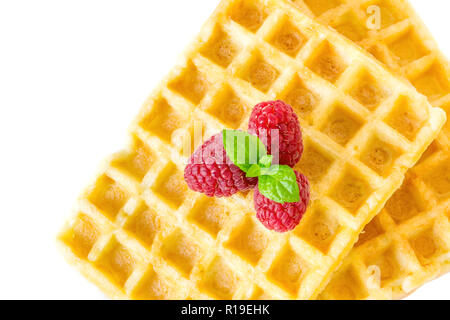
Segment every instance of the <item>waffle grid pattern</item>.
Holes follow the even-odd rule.
[[[427,96],[432,105],[442,107],[448,106],[450,99],[450,85],[448,60],[440,51],[437,44],[434,40],[426,27],[411,6],[407,0],[283,0],[304,12],[323,24],[331,27],[368,51],[380,61],[385,64],[388,69],[402,76],[411,82],[419,92]],[[380,30],[368,25],[372,14],[371,7],[375,6],[380,9]]]
[[[380,209],[402,182],[405,171],[415,163],[429,143],[435,138],[445,118],[441,110],[431,108],[424,97],[417,94],[413,88],[390,75],[377,63],[336,34],[315,23],[290,5],[277,1],[231,1],[223,1],[181,61],[149,99],[131,129],[132,142],[128,150],[118,153],[108,160],[92,185],[81,197],[75,216],[61,234],[60,239],[68,258],[90,279],[113,298],[158,299],[258,299],[308,299],[317,296],[355,241],[362,228]],[[231,199],[211,199],[187,190],[182,174],[187,158],[198,142],[190,139],[194,132],[201,132],[205,138],[224,128],[246,128],[250,107],[258,102],[281,97],[291,103],[301,118],[306,144],[311,155],[299,164],[299,169],[312,177],[313,201],[304,223],[291,234],[276,234],[265,230],[255,218],[251,193],[234,195]],[[417,117],[417,126],[411,136],[395,126],[405,98],[410,109]],[[370,93],[361,87],[362,80],[370,84]],[[321,240],[331,232],[332,236],[325,242]]]
[[[448,271],[450,262],[449,221],[450,191],[450,157],[449,148],[450,126],[448,122],[437,138],[423,156],[420,164],[408,171],[404,184],[389,201],[381,213],[366,228],[359,241],[339,271],[321,297],[325,299],[342,299],[401,298],[409,294],[423,284]],[[426,95],[432,105],[450,112],[450,70],[448,61],[440,51],[436,43],[421,20],[407,1],[403,0],[287,0],[287,1],[322,23],[333,28],[371,53],[390,70],[402,76],[415,86],[418,91]],[[366,22],[373,12],[369,10],[372,5],[380,8],[381,28],[377,30],[367,29]]]

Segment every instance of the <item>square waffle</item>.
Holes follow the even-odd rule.
[[[404,297],[426,282],[450,270],[450,226],[449,222],[450,190],[450,125],[447,124],[422,158],[420,164],[408,171],[404,184],[389,201],[378,217],[368,224],[355,247],[321,297],[325,299],[394,298]],[[425,26],[408,2],[404,0],[286,0],[302,12],[311,16],[322,23],[333,28],[371,53],[391,71],[405,78],[420,92],[427,96],[432,105],[450,112],[450,71],[449,64]],[[415,136],[416,123],[421,117],[410,109],[408,101],[399,102],[397,110],[393,110],[393,117],[388,123],[410,140]],[[379,28],[371,29],[367,23],[377,9],[380,14]],[[329,241],[327,237],[320,242]]]
[[[432,106],[413,87],[393,76],[367,54],[336,33],[322,26],[283,1],[249,1],[223,0],[177,66],[151,95],[132,126],[130,147],[108,159],[89,188],[81,195],[75,213],[58,238],[68,260],[112,298],[151,299],[315,299],[356,241],[361,230],[382,208],[388,199],[402,183],[406,170],[414,165],[445,122],[445,112]],[[312,177],[312,200],[304,222],[292,232],[283,235],[268,231],[255,218],[252,192],[242,193],[226,199],[209,198],[189,190],[183,180],[183,172],[187,159],[199,142],[196,136],[208,137],[224,128],[246,129],[251,107],[260,101],[282,98],[293,105],[300,117],[308,154],[297,167]],[[396,111],[403,98],[411,101],[410,108],[420,116],[414,137],[409,139],[389,123],[398,119]],[[334,225],[332,239],[325,243],[316,240],[317,217]]]

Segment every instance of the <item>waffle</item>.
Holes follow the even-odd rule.
[[[449,223],[450,187],[450,159],[449,148],[450,126],[446,125],[440,134],[427,151],[418,165],[408,172],[404,184],[389,201],[386,207],[366,228],[355,247],[321,297],[325,299],[352,299],[401,298],[410,293],[424,283],[448,271],[450,262],[450,227]],[[427,96],[432,105],[450,112],[450,73],[449,64],[425,26],[408,2],[403,0],[313,0],[285,0],[297,8],[324,24],[333,28],[371,53],[390,70],[408,80],[420,92]],[[371,30],[366,23],[368,19],[375,12],[373,6],[380,8],[381,18],[379,29]],[[391,123],[409,137],[408,131],[414,126]]]
[[[445,112],[432,106],[413,87],[393,76],[371,57],[338,34],[319,24],[282,1],[245,1],[223,0],[178,64],[148,99],[131,128],[131,142],[128,148],[107,160],[91,185],[81,196],[73,217],[58,238],[68,260],[112,298],[151,299],[314,299],[323,289],[332,274],[352,247],[362,229],[382,208],[388,199],[402,183],[406,170],[414,165],[435,137],[445,121]],[[183,180],[183,171],[187,158],[199,143],[195,137],[208,137],[224,128],[246,129],[251,106],[277,97],[292,104],[301,120],[307,153],[297,167],[310,176],[312,187],[312,200],[304,221],[294,232],[279,234],[266,230],[255,218],[252,192],[237,194],[228,199],[209,198],[189,190]],[[404,100],[416,117],[414,135],[408,137],[392,123],[403,124]],[[334,234],[326,242],[321,240],[332,224]]]

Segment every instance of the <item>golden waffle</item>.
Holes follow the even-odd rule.
[[[448,271],[450,262],[450,227],[449,223],[450,189],[450,158],[449,147],[450,127],[448,123],[423,157],[421,163],[409,171],[402,187],[390,200],[380,215],[367,226],[358,243],[321,297],[325,299],[400,298],[410,293],[424,283]],[[388,69],[408,79],[418,91],[426,95],[432,104],[448,112],[450,108],[450,73],[449,64],[425,26],[408,2],[402,0],[285,0],[326,25],[330,26],[364,48],[385,64]],[[408,137],[414,130],[414,115],[405,109],[403,123],[393,121],[391,125]],[[380,10],[380,29],[373,31],[367,23],[376,10]]]
[[[316,297],[355,242],[364,225],[379,212],[387,200],[401,184],[406,170],[412,166],[435,137],[445,121],[443,110],[430,107],[425,97],[417,93],[414,88],[394,77],[373,59],[339,35],[322,26],[282,1],[244,1],[224,0],[203,28],[199,36],[187,50],[180,63],[152,94],[131,128],[132,142],[128,149],[109,159],[92,184],[82,195],[74,217],[62,232],[59,238],[68,259],[111,297],[141,299],[254,299],[258,298],[303,299]],[[183,180],[183,170],[189,154],[182,152],[183,142],[192,148],[198,144],[189,137],[200,128],[206,138],[224,128],[246,128],[251,107],[258,102],[279,98],[291,103],[301,118],[307,151],[299,167],[312,178],[312,201],[303,223],[293,232],[282,234],[267,231],[255,218],[251,192],[226,199],[212,199],[188,190]],[[403,101],[408,101],[408,107],[418,118],[413,136],[406,136],[392,123],[402,123]],[[317,241],[316,235],[332,224],[334,234],[326,243]],[[368,93],[364,88],[367,84],[374,90]],[[363,94],[365,103],[358,101]]]

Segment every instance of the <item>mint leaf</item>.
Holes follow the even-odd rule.
[[[254,177],[258,177],[262,175],[270,175],[274,174],[274,167],[271,167],[271,165],[273,157],[270,155],[264,155],[260,160],[258,164],[253,164],[249,169],[246,175],[246,176],[250,178]]]
[[[268,167],[262,167],[259,165],[254,164],[254,165],[251,166],[246,175],[246,177],[252,178],[253,177],[259,177],[265,175],[274,175],[278,170],[277,166],[271,166],[267,168]]]
[[[272,163],[273,157],[272,155],[265,155],[260,159],[258,164],[262,167],[267,168],[269,168],[270,167]]]
[[[250,178],[257,177],[261,175],[261,167],[257,164],[253,164],[248,171],[246,175],[246,177]]]
[[[258,177],[258,187],[261,194],[274,201],[279,203],[296,202],[300,201],[299,190],[294,170],[288,166],[282,165],[272,165],[273,156],[267,154],[265,146],[258,137],[249,134],[239,130],[223,130],[223,144],[227,155],[233,163],[246,173],[247,178]]]
[[[279,165],[274,165],[267,168],[261,168],[261,174],[259,175],[273,175],[277,173],[278,171]]]
[[[233,163],[243,171],[247,173],[254,164],[258,164],[259,160],[267,154],[265,146],[259,139],[260,138],[239,130],[223,130],[223,144],[227,155]]]
[[[296,180],[296,176],[294,170],[288,166],[282,165],[275,165],[268,169],[273,173],[270,175],[265,175],[259,176],[258,187],[261,194],[270,199],[274,201],[282,204],[287,202],[289,203],[298,202],[300,199],[299,192],[299,188]]]

